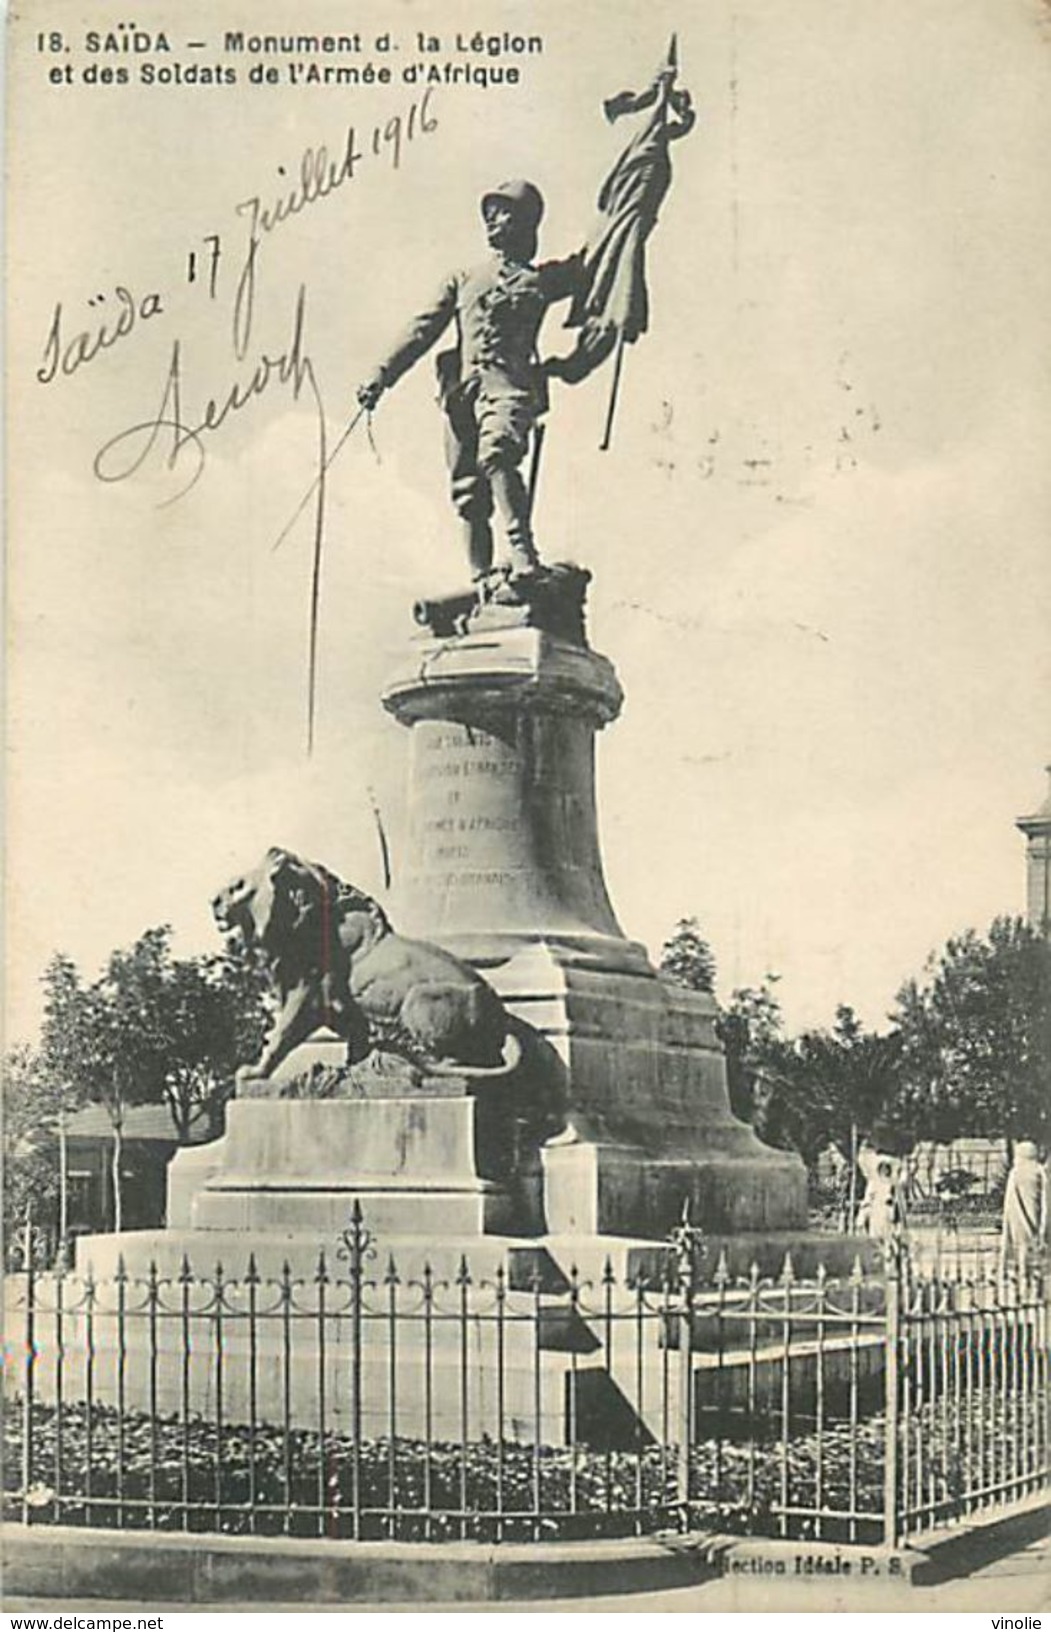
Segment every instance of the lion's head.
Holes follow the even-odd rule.
[[[260,893],[263,869],[259,868],[233,879],[212,897],[211,908],[218,929],[225,936],[237,939],[249,947],[258,941],[256,903]]]
[[[324,867],[305,861],[281,847],[271,847],[258,867],[234,879],[212,899],[212,911],[220,931],[262,951],[276,976],[292,964],[301,969],[329,967],[338,937],[339,920],[351,896],[380,913],[379,905],[341,881]]]
[[[212,899],[212,911],[221,933],[240,937],[247,946],[258,946],[270,956],[279,956],[289,938],[294,938],[308,920],[320,911],[325,886],[314,868],[280,847],[271,847],[258,867],[233,880]]]

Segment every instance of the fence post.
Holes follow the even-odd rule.
[[[373,1236],[366,1226],[360,1200],[354,1197],[349,1227],[341,1233],[337,1257],[349,1264],[351,1365],[351,1421],[352,1535],[354,1540],[361,1540],[362,1518],[362,1449],[363,1403],[362,1398],[364,1261],[374,1255]]]
[[[897,1548],[900,1540],[899,1499],[898,1485],[899,1479],[900,1376],[902,1330],[902,1297],[903,1243],[896,1233],[887,1243],[884,1265],[886,1319],[884,1482],[884,1545]]]
[[[23,1435],[22,1452],[22,1521],[28,1525],[32,1519],[30,1493],[35,1479],[34,1436],[34,1410],[36,1351],[35,1310],[35,1269],[33,1259],[33,1235],[32,1212],[30,1207],[26,1213],[24,1231],[24,1245],[26,1284],[25,1327],[25,1375],[22,1422]],[[61,1432],[60,1421],[56,1431]]]
[[[690,1476],[690,1457],[692,1445],[693,1413],[692,1388],[692,1346],[695,1285],[702,1251],[700,1230],[689,1223],[689,1199],[684,1203],[681,1223],[670,1233],[675,1252],[679,1300],[678,1333],[679,1381],[676,1492],[680,1523],[684,1530],[689,1528]]]

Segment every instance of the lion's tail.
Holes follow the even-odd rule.
[[[436,1076],[454,1076],[465,1077],[471,1080],[492,1080],[513,1074],[521,1063],[523,1051],[521,1039],[514,1033],[508,1033],[503,1043],[503,1057],[500,1063],[494,1066],[482,1066],[440,1062],[428,1065],[426,1074]]]

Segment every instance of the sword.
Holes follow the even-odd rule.
[[[363,404],[353,417],[330,453],[324,461],[310,486],[304,494],[298,505],[271,548],[272,553],[277,550],[291,531],[309,502],[314,496],[328,471],[356,426],[368,410]]]

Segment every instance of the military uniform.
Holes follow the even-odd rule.
[[[544,375],[537,358],[537,337],[547,306],[574,293],[581,266],[580,257],[538,265],[499,249],[477,266],[451,274],[432,303],[414,318],[373,376],[375,388],[390,388],[456,321],[457,347],[438,356],[439,399],[446,415],[446,450],[454,506],[464,525],[473,577],[483,579],[494,563],[491,518],[495,498],[506,527],[510,570],[515,574],[528,572],[538,563],[529,517],[529,501],[519,469],[527,451],[530,431],[547,406]]]

